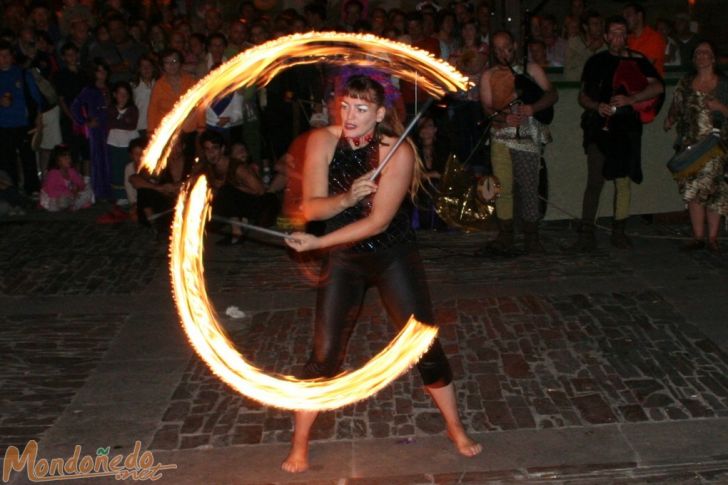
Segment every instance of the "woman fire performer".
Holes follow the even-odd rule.
[[[303,186],[303,210],[306,220],[326,220],[327,233],[320,237],[305,233],[294,233],[287,243],[298,252],[329,249],[322,266],[323,281],[317,293],[313,351],[304,369],[304,378],[334,377],[338,372],[367,287],[376,286],[391,319],[401,328],[413,314],[418,321],[432,324],[434,320],[428,287],[404,200],[406,195],[414,196],[420,184],[420,163],[411,142],[401,144],[382,171],[377,182],[370,180],[372,172],[395,144],[403,129],[392,106],[391,86],[364,75],[355,75],[349,78],[341,95],[341,125],[324,127],[312,132],[306,151]],[[426,389],[443,415],[449,437],[463,456],[471,457],[481,453],[482,446],[467,436],[459,417],[450,366],[439,341],[435,340],[417,365]],[[287,472],[301,472],[308,469],[308,445],[311,428],[318,413],[314,411],[296,411],[291,451],[281,466]]]

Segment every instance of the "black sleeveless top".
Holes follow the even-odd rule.
[[[379,144],[376,140],[361,148],[353,149],[342,135],[338,143],[329,167],[329,195],[334,196],[348,191],[355,180],[378,166]],[[408,211],[402,203],[395,214],[388,228],[383,232],[363,240],[352,243],[346,247],[346,251],[358,253],[372,252],[389,248],[402,243],[413,242],[415,238],[414,232],[411,228]],[[368,196],[352,207],[346,209],[326,221],[326,229],[328,233],[368,216],[372,207],[372,196]]]

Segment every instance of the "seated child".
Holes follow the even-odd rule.
[[[130,161],[126,166],[124,172],[124,185],[127,198],[131,206],[129,212],[130,217],[132,221],[137,222],[138,218],[137,211],[137,190],[131,182],[131,177],[137,174],[141,165],[143,152],[146,145],[146,138],[136,138],[129,143],[129,149]]]
[[[91,206],[95,200],[93,192],[76,169],[72,165],[71,149],[65,145],[57,145],[52,150],[48,166],[48,171],[43,181],[40,196],[40,206],[50,211],[57,211],[69,209],[73,211]]]

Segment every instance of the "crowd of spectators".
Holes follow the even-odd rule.
[[[209,161],[201,140],[215,146],[221,141],[224,158],[232,161],[221,184],[256,198],[273,191],[279,199],[282,185],[275,171],[284,172],[292,141],[311,127],[327,123],[334,115],[326,110],[334,73],[325,65],[299,66],[282,72],[264,88],[247,88],[215,100],[186,119],[175,154],[181,158],[179,166],[171,164],[171,172],[160,178],[135,176],[144,143],[182,94],[207,73],[241,51],[283,35],[314,30],[369,32],[416,46],[452,63],[470,78],[474,86],[443,115],[434,114],[423,121],[418,137],[424,146],[429,178],[435,181],[443,164],[441,152],[458,151],[464,159],[479,141],[481,115],[478,84],[489,63],[493,12],[492,1],[423,1],[409,11],[370,5],[366,0],[346,0],[335,11],[324,1],[313,0],[301,9],[259,10],[253,1],[154,1],[94,0],[31,1],[1,1],[0,62],[0,190],[6,212],[21,213],[42,197],[48,210],[84,207],[90,203],[48,202],[47,184],[52,170],[79,194],[90,187],[94,200],[112,202],[114,209],[99,222],[114,222],[133,217],[147,223],[153,215],[165,211],[184,177],[194,171],[197,158],[207,171],[217,163]],[[560,22],[550,13],[531,17],[528,49],[532,61],[544,67],[563,66],[565,79],[578,80],[584,63],[593,54],[604,49],[602,15],[585,7],[583,0],[572,0],[569,15]],[[663,40],[665,65],[687,65],[697,41],[688,17],[681,13],[674,20],[654,19],[655,29],[628,19],[638,33],[643,29]],[[405,82],[399,83],[404,117],[412,116],[425,94]],[[227,215],[243,217],[243,211],[230,207],[245,197],[236,192],[222,205]],[[421,221],[425,227],[441,227],[426,210]],[[62,168],[67,157],[78,178]],[[231,156],[235,147],[246,154],[242,160]],[[266,197],[265,210],[277,206]],[[437,146],[438,156],[432,157],[432,146]],[[149,189],[164,197],[150,196]]]

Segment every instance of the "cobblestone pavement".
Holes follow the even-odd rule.
[[[0,294],[13,296],[26,295],[82,295],[127,294],[141,291],[166,264],[166,248],[149,233],[129,224],[97,225],[79,221],[20,222],[4,225],[2,230],[7,232],[4,238],[0,240]]]
[[[578,294],[561,297],[534,296],[453,300],[438,304],[437,321],[442,325],[440,337],[452,363],[465,422],[471,432],[589,425],[622,422],[643,422],[728,416],[728,357],[672,309],[658,294],[649,291],[636,293]],[[174,395],[151,447],[157,450],[290,441],[291,414],[262,406],[241,397],[210,374],[205,365],[194,359]],[[398,437],[404,440],[444,431],[439,414],[423,391],[415,372],[405,375],[372,399],[322,415],[316,429],[316,440]],[[286,373],[292,372],[291,363],[302,365],[309,349],[311,310],[257,313],[231,335],[245,357],[261,368]],[[379,309],[371,305],[361,318],[350,346],[348,367],[355,368],[387,344],[392,333]]]
[[[441,326],[440,337],[451,360],[465,424],[471,432],[563,428],[620,423],[682,422],[728,417],[728,356],[661,292],[641,286],[596,290],[587,283],[566,293],[551,293],[548,286],[561,282],[629,280],[636,276],[629,258],[617,257],[606,245],[590,255],[574,255],[557,250],[574,237],[565,223],[548,223],[543,238],[551,253],[539,258],[487,259],[472,256],[486,236],[451,233],[423,233],[419,239],[436,303],[436,320]],[[140,295],[168,276],[166,242],[130,224],[98,225],[83,219],[60,220],[0,222],[0,296],[11,302],[20,297],[90,297]],[[124,312],[80,312],[72,308],[52,313],[35,312],[32,308],[3,309],[0,321],[0,450],[44,436],[102,360],[106,351],[130,316]],[[195,356],[182,375],[148,447],[152,450],[222,449],[245,444],[288,442],[291,434],[290,413],[265,407],[238,395],[212,375]],[[422,388],[418,373],[410,371],[371,399],[320,416],[312,438],[322,443],[365,438],[391,438],[404,445],[443,432],[442,420]],[[221,248],[211,243],[205,256],[208,290],[213,299],[241,294],[311,294],[319,262],[313,259],[293,261],[281,245],[250,240],[241,246]],[[246,318],[223,321],[245,359],[269,371],[294,374],[310,352],[312,307],[281,301],[266,311],[244,308]],[[387,344],[394,333],[376,299],[368,298],[354,335],[345,366],[355,369]],[[720,483],[728,467],[715,465],[699,470],[653,470],[651,476],[638,476],[634,470],[614,475],[612,483],[667,483],[677,477]],[[698,252],[681,256],[689,261],[688,279],[727,274],[728,258]],[[459,293],[451,288],[492,288],[502,284],[518,287],[536,281],[544,290],[528,290],[519,295],[482,297]],[[500,478],[476,473],[417,478],[423,483],[463,483]],[[564,483],[587,483],[598,470],[560,470]],[[653,237],[684,236],[684,228],[655,225],[646,231]],[[553,470],[529,471],[529,479],[554,482]],[[663,252],[653,257],[656,266],[670,265],[675,252]],[[393,477],[389,483],[413,483],[414,477]],[[347,483],[371,483],[362,478]]]
[[[586,467],[569,469],[565,467],[549,470],[512,470],[493,472],[474,472],[388,476],[385,483],[381,477],[371,478],[354,478],[345,480],[288,482],[288,485],[348,485],[409,485],[413,484],[424,485],[496,484],[521,483],[527,482],[532,485],[638,485],[652,484],[659,485],[675,485],[716,483],[717,484],[728,483],[728,464],[713,466],[693,466],[689,471],[682,467],[670,466],[657,467],[642,471],[628,470],[602,470]]]
[[[0,317],[0,407],[0,456],[8,446],[21,446],[31,439],[39,439],[61,414],[92,371],[96,368],[124,320],[125,315],[96,313],[92,315],[67,313],[63,315],[36,314]]]

